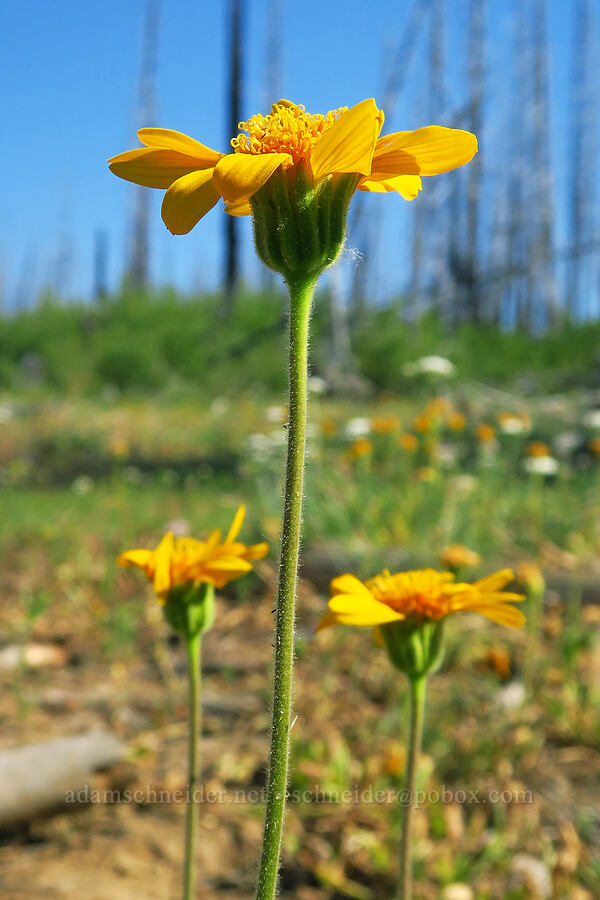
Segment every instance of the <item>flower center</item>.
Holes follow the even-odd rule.
[[[422,570],[391,575],[388,571],[370,580],[367,585],[376,600],[389,606],[395,611],[408,616],[430,619],[439,619],[448,612],[448,603],[447,586],[455,577],[450,573],[440,573],[433,570]]]
[[[306,113],[304,105],[298,106],[286,100],[281,100],[272,106],[272,112],[264,116],[260,114],[255,115],[246,122],[240,122],[238,127],[247,134],[240,133],[231,142],[235,152],[252,154],[287,153],[291,155],[295,163],[310,157],[311,151],[320,138],[333,124],[339,114],[346,111],[346,107],[331,111],[325,115]]]

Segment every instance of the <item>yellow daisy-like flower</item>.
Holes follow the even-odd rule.
[[[264,543],[248,546],[236,540],[241,529],[245,513],[245,506],[241,505],[225,539],[222,543],[220,529],[213,530],[206,542],[190,538],[175,538],[172,532],[168,532],[155,549],[136,549],[125,552],[119,556],[117,561],[119,565],[140,568],[152,582],[157,597],[163,602],[172,589],[189,584],[208,584],[220,589],[230,581],[238,578],[252,570],[252,561],[263,558],[268,553],[268,545]]]
[[[533,441],[528,444],[526,451],[527,457],[536,458],[551,456],[551,450],[545,442],[539,441]]]
[[[455,576],[449,572],[439,572],[432,569],[424,569],[391,574],[387,570],[364,583],[351,574],[344,574],[334,579],[331,584],[332,597],[329,602],[329,610],[320,621],[317,630],[341,624],[365,627],[374,627],[397,621],[408,620],[417,622],[436,621],[455,613],[465,611],[479,612],[495,622],[510,627],[521,627],[525,620],[523,613],[511,604],[525,599],[522,595],[503,591],[504,587],[514,579],[512,571],[502,570],[472,584],[455,582]]]
[[[256,115],[239,125],[242,132],[232,140],[233,152],[222,154],[177,131],[161,128],[142,128],[137,135],[144,146],[118,155],[108,161],[112,172],[122,178],[144,186],[166,190],[162,206],[162,218],[173,234],[187,234],[222,197],[227,213],[238,216],[251,214],[250,200],[278,169],[289,170],[291,181],[299,170],[315,185],[333,175],[356,174],[358,190],[373,192],[394,192],[411,201],[421,189],[421,176],[431,176],[450,171],[469,162],[477,151],[477,139],[470,132],[433,125],[410,131],[398,132],[381,137],[384,115],[371,98],[349,109],[344,107],[324,114],[308,114],[303,106],[281,99],[267,115]]]
[[[463,545],[459,544],[453,544],[445,547],[439,554],[439,560],[442,565],[447,567],[452,570],[456,570],[465,567],[475,567],[481,564],[481,558],[479,554]]]
[[[496,432],[494,428],[487,423],[482,423],[477,427],[476,431],[476,435],[479,441],[484,444],[494,442],[496,437]]]

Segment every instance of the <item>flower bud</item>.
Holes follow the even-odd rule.
[[[380,626],[380,631],[389,657],[394,666],[412,679],[421,677],[435,671],[440,667],[444,653],[443,635],[444,627],[444,619],[432,620],[405,619],[387,623]]]
[[[360,180],[356,174],[340,174],[330,175],[315,183],[306,165],[301,163],[292,169],[279,168],[251,199],[256,250],[262,261],[270,268],[282,274],[287,283],[315,281],[324,270],[336,260],[344,242],[347,214],[350,201]]]

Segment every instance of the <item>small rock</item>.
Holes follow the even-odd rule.
[[[0,751],[0,830],[12,827],[16,824],[30,821],[55,809],[81,802],[76,795],[86,786],[94,773],[106,769],[125,759],[126,746],[110,733],[95,731],[87,734],[67,737]]]
[[[533,897],[538,898],[550,898],[552,895],[552,880],[550,871],[547,865],[542,861],[534,857],[524,854],[519,854],[513,858],[511,866],[512,873],[515,875],[520,886],[524,886],[531,892]]]
[[[29,668],[35,668],[52,667],[59,668],[67,664],[68,656],[64,648],[54,644],[29,643],[25,645],[10,645],[0,650],[0,670],[7,671],[13,671],[23,665]]]

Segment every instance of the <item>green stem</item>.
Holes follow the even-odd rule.
[[[188,756],[188,777],[186,805],[185,858],[183,885],[183,900],[192,900],[194,894],[195,872],[195,841],[199,807],[195,797],[199,771],[199,756],[198,741],[201,722],[201,633],[186,637],[189,667],[189,733]]]
[[[309,318],[314,287],[314,280],[289,285],[290,298],[289,343],[289,400],[288,447],[286,468],[281,552],[276,612],[276,627],[272,724],[265,818],[262,849],[255,900],[273,900],[276,892],[287,785],[293,672],[295,599],[300,541],[306,421],[307,417],[307,375]]]
[[[399,852],[399,873],[397,891],[397,900],[412,900],[412,832],[417,772],[421,746],[426,690],[426,675],[409,678],[410,690],[410,728],[404,790],[403,795],[405,801]]]

